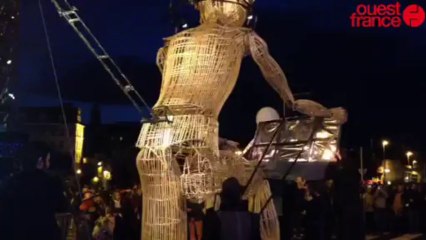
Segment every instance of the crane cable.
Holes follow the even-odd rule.
[[[48,34],[48,31],[44,15],[43,7],[40,0],[38,2],[45,36],[52,70],[56,88],[59,102],[60,104],[62,117],[64,122],[66,142],[69,148],[69,153],[71,157],[72,161],[73,174],[76,181],[78,192],[81,201],[82,199],[82,193],[81,188],[77,174],[77,169],[75,161],[74,151],[71,145],[71,139],[69,129],[69,125],[67,120],[66,115],[62,93],[57,73],[56,66],[51,45],[50,38]]]

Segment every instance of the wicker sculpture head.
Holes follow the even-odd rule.
[[[195,7],[200,11],[201,23],[214,23],[226,26],[235,27],[239,27],[243,26],[251,9],[254,0],[198,0],[194,1]]]

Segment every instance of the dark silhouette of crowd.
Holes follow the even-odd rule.
[[[83,200],[79,206],[79,211],[80,227],[81,231],[78,232],[79,238],[84,239],[89,235],[88,239],[102,240],[117,239],[140,239],[142,211],[142,196],[139,185],[135,185],[132,189],[116,189],[112,191],[104,192],[96,191],[87,186],[83,188]]]
[[[281,239],[286,240],[306,239],[325,240],[335,239],[344,240],[358,240],[365,239],[365,233],[383,235],[424,232],[426,228],[424,216],[426,215],[426,195],[424,186],[419,184],[375,185],[363,185],[356,167],[352,166],[352,161],[341,161],[331,175],[320,181],[307,181],[301,177],[290,180],[281,180],[271,184],[273,191],[273,200],[279,215]],[[49,153],[35,151],[31,157],[25,157],[22,171],[15,174],[1,185],[0,194],[0,239],[11,239],[15,240],[38,239],[51,240],[62,239],[73,234],[78,240],[136,240],[141,238],[141,228],[143,196],[139,184],[127,189],[120,188],[104,189],[99,185],[83,186],[81,192],[77,186],[63,184],[61,180],[49,172]],[[187,201],[188,223],[188,240],[261,240],[259,213],[249,212],[248,201],[242,197],[245,188],[234,178],[229,178],[223,182],[221,193],[216,196],[213,204],[209,207],[204,203]],[[62,216],[73,220],[74,227],[58,225],[58,213],[72,213]],[[68,225],[71,221],[62,221]]]
[[[400,183],[402,184],[388,185],[389,186],[377,184],[366,185],[363,195],[366,228],[369,233],[377,234],[381,235],[385,234],[394,234],[394,235],[406,233],[421,233],[425,234],[426,228],[426,219],[422,218],[426,213],[426,194],[424,185],[415,183]]]
[[[50,155],[46,152],[30,149],[27,152],[32,154],[22,156],[22,171],[15,174],[1,185],[0,194],[0,239],[24,240],[31,239],[56,240],[60,238],[60,230],[56,223],[55,213],[66,211],[68,207],[68,202],[64,193],[63,186],[61,180],[47,173],[50,163]]]

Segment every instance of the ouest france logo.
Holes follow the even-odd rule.
[[[351,27],[356,28],[399,28],[405,25],[412,28],[417,28],[423,25],[425,21],[425,11],[423,7],[419,5],[415,4],[411,4],[407,6],[403,6],[399,1],[394,3],[386,4],[358,4],[354,12],[350,15],[350,19]]]

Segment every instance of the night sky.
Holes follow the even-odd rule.
[[[415,29],[404,26],[398,29],[355,29],[350,27],[349,17],[358,3],[368,3],[359,1],[321,0],[258,0],[255,5],[255,12],[258,17],[257,32],[268,42],[271,53],[286,73],[293,93],[310,92],[310,96],[304,96],[320,102],[328,107],[344,106],[349,112],[349,122],[344,126],[343,139],[345,145],[368,145],[372,137],[380,147],[378,140],[384,137],[391,139],[390,155],[401,158],[405,150],[423,151],[426,141],[424,137],[426,133],[426,115],[424,105],[426,101],[426,24]],[[167,0],[69,0],[80,9],[80,15],[144,97],[153,105],[158,95],[161,78],[155,64],[156,51],[162,46],[162,39],[174,33]],[[49,0],[42,0],[44,8],[62,89],[66,100],[76,102],[87,112],[92,102],[104,104],[104,122],[125,121],[139,121],[138,113],[129,106],[126,99],[69,26],[57,14]],[[48,105],[57,103],[55,87],[49,60],[37,0],[22,0],[19,77],[21,101],[27,105]],[[255,114],[262,106],[271,106],[281,111],[283,103],[263,79],[259,70],[251,59],[247,58],[243,63],[238,84],[220,115],[221,136],[245,143],[253,136],[255,128]],[[188,6],[182,11],[190,26],[197,25],[197,16],[192,7]],[[402,5],[408,5],[405,0]]]

